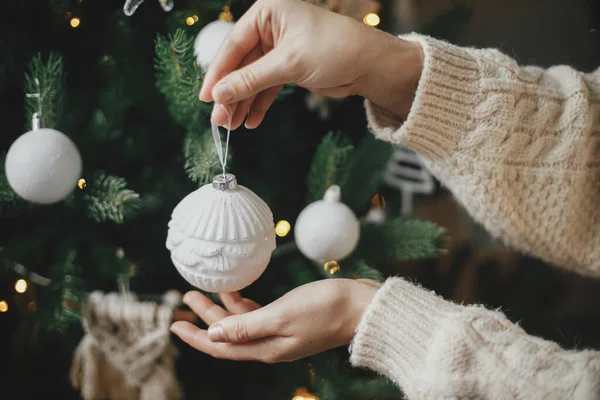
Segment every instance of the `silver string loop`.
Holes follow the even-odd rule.
[[[226,143],[224,153],[219,129],[217,125],[211,122],[212,133],[215,144],[219,158],[221,164],[223,169],[223,175],[225,178],[226,171],[226,167],[228,155],[228,151],[230,135],[230,131],[231,127],[233,114],[230,107],[227,105],[219,105],[215,104],[215,107],[221,106],[226,112],[228,116],[228,122],[226,139]]]

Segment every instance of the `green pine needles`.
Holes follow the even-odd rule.
[[[42,59],[41,55],[36,55],[31,62],[29,71],[25,76],[26,113],[25,132],[32,129],[31,122],[34,113],[41,114],[40,124],[42,128],[55,128],[61,119],[64,105],[64,86],[63,58],[58,54],[51,51],[45,63]]]
[[[167,37],[158,36],[155,43],[156,54],[155,67],[157,78],[157,86],[160,92],[165,96],[169,112],[175,121],[190,130],[203,131],[206,126],[206,120],[204,116],[209,110],[209,106],[199,100],[198,96],[202,80],[202,72],[196,65],[193,44],[193,38],[187,36],[183,30],[179,29],[174,34]]]
[[[361,230],[361,238],[357,252],[366,258],[375,262],[380,261],[402,261],[424,259],[437,257],[447,248],[448,240],[445,229],[427,221],[417,220],[408,220],[397,218],[382,224],[364,224]]]
[[[315,153],[308,175],[308,201],[311,202],[322,199],[327,188],[334,184],[343,185],[347,178],[349,160],[354,148],[348,138],[339,133],[333,133],[329,132],[322,140]]]
[[[97,222],[111,221],[120,224],[122,224],[126,215],[131,214],[139,209],[141,204],[139,197],[137,193],[127,188],[127,184],[124,178],[108,175],[101,170],[94,179],[91,185],[88,185],[84,199],[88,204],[87,211],[89,216]]]
[[[208,120],[210,109],[209,105],[200,101],[198,96],[203,77],[202,71],[196,64],[193,45],[193,38],[187,36],[183,30],[179,29],[174,34],[167,37],[158,36],[155,44],[156,52],[155,68],[157,75],[157,87],[165,97],[170,115],[179,124],[185,128],[187,132],[183,146],[183,152],[185,160],[185,169],[189,178],[200,185],[210,182],[214,173],[218,172],[219,162],[218,154],[215,148]]]
[[[184,145],[185,169],[188,176],[191,180],[201,185],[211,182],[213,176],[222,168],[219,160],[218,155],[211,132],[206,132],[199,134],[193,131],[189,131],[184,140]]]

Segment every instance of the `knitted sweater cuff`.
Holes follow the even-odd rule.
[[[434,335],[441,330],[441,324],[455,313],[459,313],[463,307],[447,301],[431,292],[399,278],[389,278],[377,292],[358,325],[354,339],[350,347],[350,361],[354,366],[368,368],[388,377],[393,378],[400,387],[406,387],[425,364]]]
[[[416,34],[400,35],[402,39],[420,43],[424,53],[424,65],[411,110],[404,122],[386,110],[367,100],[365,104],[370,130],[380,139],[407,146],[429,158],[446,158],[456,151],[461,136],[469,130],[470,118],[478,103],[480,73],[477,60],[470,50],[425,36]]]

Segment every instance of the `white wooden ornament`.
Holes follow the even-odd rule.
[[[420,159],[414,151],[400,146],[396,146],[393,154],[388,164],[384,179],[387,185],[397,189],[401,192],[402,198],[402,203],[401,216],[406,217],[411,215],[413,211],[413,198],[415,193],[424,194],[430,194],[434,192],[435,188],[434,178],[427,170]]]
[[[267,204],[249,189],[237,184],[235,177],[230,174],[216,176],[213,184],[205,185],[188,195],[174,209],[169,227],[166,245],[171,252],[171,258],[173,263],[183,277],[192,285],[206,291],[222,293],[240,290],[254,282],[264,271],[276,246],[274,223],[272,213]]]
[[[65,134],[53,129],[43,128],[30,131],[20,136],[11,146],[8,151],[5,162],[6,177],[11,188],[22,198],[33,203],[44,204],[56,203],[64,199],[74,190],[81,175],[82,167],[82,160],[76,145]]]
[[[333,185],[327,189],[323,199],[309,204],[299,215],[294,228],[295,240],[299,250],[308,258],[316,262],[323,263],[329,261],[340,261],[349,255],[357,245],[360,234],[360,228],[359,221],[349,207],[340,202],[341,195],[339,186]]]
[[[208,24],[200,31],[195,40],[194,45],[194,52],[197,61],[197,65],[206,69],[215,57],[220,47],[225,39],[234,27],[236,23],[218,20]]]

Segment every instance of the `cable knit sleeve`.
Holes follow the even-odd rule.
[[[405,145],[417,151],[433,174],[448,188],[478,222],[482,223],[489,232],[516,248],[559,266],[586,275],[600,277],[600,69],[590,74],[584,74],[566,66],[558,66],[546,70],[536,67],[521,67],[512,59],[496,50],[462,48],[424,36],[413,34],[401,38],[421,43],[425,56],[422,74],[411,110],[405,121],[399,120],[378,106],[367,101],[366,105],[370,128],[378,138]]]
[[[566,351],[554,343],[529,336],[518,326],[511,323],[502,313],[475,306],[465,307],[448,302],[432,293],[399,278],[391,278],[386,281],[361,319],[351,349],[351,364],[374,370],[392,379],[404,392],[409,399],[546,399],[550,400],[567,399],[591,400],[600,398],[600,353],[593,351]]]

